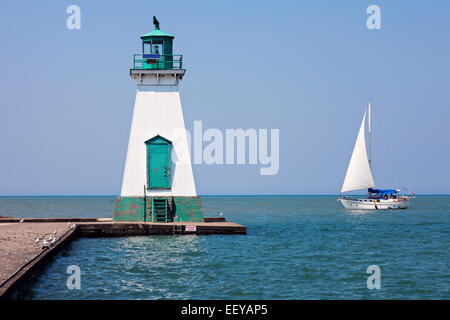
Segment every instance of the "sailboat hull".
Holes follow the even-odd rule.
[[[408,198],[390,199],[349,199],[339,198],[340,202],[341,202],[345,209],[354,210],[385,210],[404,209],[408,208],[409,200]]]

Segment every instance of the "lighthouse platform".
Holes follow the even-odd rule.
[[[31,287],[37,277],[54,258],[60,252],[65,249],[73,241],[83,237],[91,238],[108,237],[151,236],[209,235],[215,234],[228,235],[246,235],[246,227],[236,223],[228,222],[223,218],[204,218],[205,222],[173,222],[169,223],[135,222],[115,222],[111,219],[79,218],[0,218],[0,300],[11,299],[22,299],[27,290]],[[54,243],[43,249],[43,241],[51,236],[55,239]],[[41,241],[35,241],[39,237]]]

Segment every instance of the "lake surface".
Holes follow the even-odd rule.
[[[348,211],[342,208],[334,196],[203,196],[204,216],[217,216],[221,211],[228,220],[248,226],[248,235],[222,236],[163,236],[98,239],[82,239],[72,242],[68,249],[58,256],[37,281],[28,295],[28,299],[449,299],[450,272],[449,268],[450,228],[450,196],[418,196],[407,210],[385,211]],[[21,217],[112,217],[114,197],[0,197],[0,214]],[[378,265],[381,270],[381,289],[368,290],[366,282],[369,276],[366,272],[369,265]],[[69,276],[66,272],[69,265],[78,265],[81,271],[81,289],[68,289],[66,283]]]

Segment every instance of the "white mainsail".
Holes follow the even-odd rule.
[[[374,188],[375,186],[370,167],[366,149],[365,136],[365,123],[367,110],[364,115],[363,119],[357,138],[353,152],[342,188],[340,193],[351,191],[369,188]]]

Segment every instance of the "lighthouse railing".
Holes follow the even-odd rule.
[[[183,56],[180,54],[170,54],[151,55],[151,57],[144,57],[148,55],[138,54],[133,54],[133,68],[138,70],[142,69],[167,70],[183,70]]]

